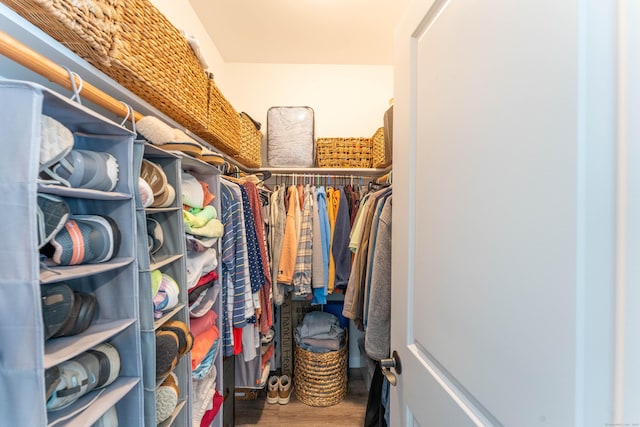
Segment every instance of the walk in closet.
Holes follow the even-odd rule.
[[[49,426],[231,426],[237,423],[236,406],[245,411],[250,400],[265,401],[270,377],[289,378],[290,394],[279,405],[303,401],[295,396],[295,329],[308,311],[335,313],[346,333],[341,360],[341,389],[335,403],[345,400],[347,371],[362,368],[357,375],[356,399],[346,411],[363,415],[372,372],[364,354],[364,335],[342,312],[350,272],[344,272],[334,290],[316,292],[317,300],[310,303],[313,292],[309,278],[307,290],[282,288],[272,254],[273,234],[269,208],[273,194],[294,185],[310,190],[311,186],[374,189],[376,179],[390,170],[390,164],[371,168],[371,160],[359,159],[358,167],[314,167],[316,151],[312,141],[309,167],[268,167],[266,151],[266,122],[254,110],[262,125],[246,113],[240,114],[239,129],[210,130],[207,123],[186,122],[155,102],[164,96],[168,104],[180,99],[161,93],[147,99],[103,73],[106,69],[82,58],[22,16],[3,2],[0,6],[1,47],[0,66],[1,121],[6,140],[3,173],[5,185],[5,231],[2,287],[5,303],[4,326],[0,331],[5,363],[0,375],[7,387],[0,388],[0,408],[10,425]],[[54,265],[39,247],[43,216],[37,213],[45,199],[65,203],[69,211],[57,228],[66,229],[69,221],[91,215],[110,218],[117,225],[119,242],[114,238],[113,252],[104,262],[66,266]],[[74,149],[109,154],[117,163],[117,183],[112,189],[78,188],[57,181],[43,182],[42,151],[46,141],[40,130],[45,116],[50,116],[73,134]],[[90,295],[96,302],[95,314],[87,329],[73,335],[45,339],[46,325],[42,302],[62,284],[78,295]],[[225,149],[220,158],[226,165],[163,146],[142,130],[142,120],[152,116],[204,149]],[[111,362],[111,372],[101,365],[96,389],[82,389],[88,378],[63,389],[59,380],[49,384],[51,368],[76,361],[86,353],[96,353],[101,363]],[[211,239],[192,231],[205,212],[220,223],[220,233]],[[210,143],[207,131],[219,138],[234,138],[249,127],[254,142],[236,147]],[[247,289],[230,292],[229,284],[245,266],[239,262],[247,251]],[[189,191],[201,186],[206,196],[202,206],[190,206]],[[223,97],[210,76],[204,75],[205,97]],[[82,395],[61,409],[52,406],[51,392],[55,398]],[[233,235],[226,233],[236,225],[236,202],[242,211],[242,227]],[[378,109],[376,126],[367,128],[368,137],[383,124],[384,109]],[[187,86],[180,88],[195,99],[203,93]],[[344,262],[353,257],[344,238]],[[153,202],[142,180],[152,187]],[[233,109],[221,112],[234,117],[238,115]],[[355,210],[349,213],[349,225],[355,218]],[[245,350],[236,351],[240,341]],[[160,179],[162,191],[155,188]]]

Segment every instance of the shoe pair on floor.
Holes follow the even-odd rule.
[[[60,197],[49,194],[39,193],[37,198],[38,208],[37,214],[38,220],[38,246],[44,255],[52,259],[55,264],[64,266],[81,264],[106,262],[115,256],[119,248],[121,237],[118,226],[112,218],[102,215],[72,215],[66,202]]]
[[[270,377],[267,383],[267,403],[272,404],[278,403],[282,405],[289,403],[291,391],[292,391],[291,380],[288,375],[283,375],[279,377],[274,375]]]

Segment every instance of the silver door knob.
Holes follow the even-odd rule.
[[[396,374],[400,375],[402,371],[400,359],[398,353],[395,351],[393,351],[391,358],[380,359],[380,364],[383,374],[387,379],[392,386],[396,386],[397,382]],[[395,374],[391,371],[392,367],[395,371]]]

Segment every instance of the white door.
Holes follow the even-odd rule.
[[[563,427],[640,425],[640,58],[640,6],[638,1],[564,0],[425,0],[412,3],[396,34],[394,150],[392,350],[398,351],[403,370],[391,392],[391,426],[455,427],[476,425],[517,427],[540,426]]]

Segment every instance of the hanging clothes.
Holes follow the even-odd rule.
[[[364,316],[364,303],[363,299],[366,276],[369,245],[373,220],[378,204],[385,194],[388,194],[391,190],[390,186],[371,194],[367,201],[361,209],[364,209],[361,219],[362,223],[360,237],[357,247],[353,265],[346,292],[343,310],[343,315],[348,318],[353,319],[359,329],[364,330],[363,320]]]
[[[365,351],[373,360],[380,360],[389,357],[390,353],[391,294],[391,237],[392,197],[388,196],[384,201],[380,216],[376,225],[375,238],[372,251],[373,255],[370,261],[371,275],[369,297],[369,303],[365,313],[366,322],[365,335]]]
[[[349,237],[351,229],[350,222],[349,208],[345,192],[334,191],[334,199],[337,192],[340,201],[336,203],[337,209],[332,246],[332,251],[335,267],[335,281],[334,283],[335,289],[344,290],[346,289],[351,271],[351,253],[349,249]]]
[[[304,188],[304,207],[302,213],[301,229],[298,244],[295,273],[292,281],[294,288],[294,295],[299,296],[305,296],[311,293],[312,269],[312,254],[313,232],[313,214],[314,200],[309,183]]]
[[[281,305],[284,300],[284,286],[278,282],[279,266],[284,238],[287,213],[285,207],[285,188],[281,186],[276,186],[271,197],[270,210],[270,240],[271,262],[272,267],[271,272],[271,281],[273,285],[273,299],[276,305]]]
[[[312,252],[312,288],[313,296],[311,304],[315,305],[320,304],[326,304],[327,301],[325,289],[326,280],[325,279],[325,256],[323,252],[323,245],[321,227],[319,208],[317,198],[317,191],[315,186],[311,186],[311,195],[315,202],[313,205],[313,221]]]
[[[324,293],[322,299],[325,300],[328,295],[329,291],[328,287],[329,275],[330,251],[331,247],[331,236],[327,202],[325,188],[320,186],[317,190],[317,195],[318,209],[320,224],[320,229],[322,245],[322,251],[324,271],[323,285]]]
[[[301,214],[297,190],[296,186],[293,185],[288,188],[287,197],[289,200],[289,209],[287,213],[285,228],[282,246],[282,250],[280,256],[277,279],[279,283],[286,285],[291,285],[295,268],[297,253],[299,231],[300,227],[297,223],[301,223]]]
[[[254,313],[249,277],[246,236],[241,192],[237,185],[224,180],[220,184],[221,198],[222,221],[224,225],[224,231],[222,244],[223,302],[225,309],[223,315],[225,328],[223,335],[223,347],[225,356],[230,356],[239,352],[239,343],[235,342],[232,328],[241,328],[246,325],[247,321]]]
[[[269,266],[268,251],[267,252],[264,226],[262,204],[257,186],[250,182],[244,183],[248,196],[255,223],[255,228],[258,241],[258,246],[262,263],[262,274],[264,278],[262,288],[260,291],[260,300],[262,311],[260,318],[260,332],[265,335],[273,324],[273,320],[271,274]]]
[[[334,202],[334,193],[336,190],[332,187],[327,187],[326,192],[327,212],[330,230],[329,251],[328,282],[327,288],[329,293],[333,293],[335,282],[335,261],[333,257],[333,252],[332,248],[334,235],[337,210],[337,206]]]

